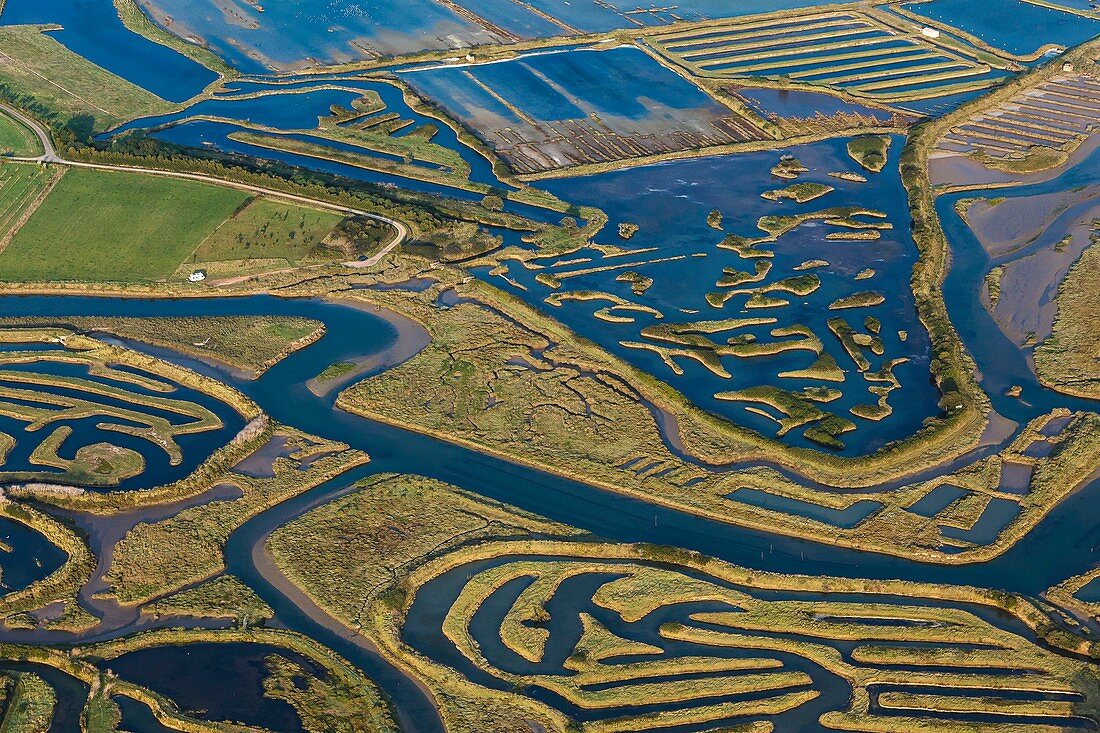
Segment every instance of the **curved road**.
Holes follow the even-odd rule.
[[[277,198],[339,213],[373,219],[387,224],[395,229],[395,236],[386,246],[366,260],[344,263],[351,267],[368,267],[374,265],[395,248],[410,237],[409,227],[401,221],[380,214],[263,187],[240,183],[202,174],[171,171],[137,166],[98,164],[67,160],[59,156],[46,129],[37,121],[7,104],[0,103],[0,110],[26,126],[35,134],[43,150],[43,154],[35,157],[13,157],[8,159],[17,161],[59,164],[79,168],[139,173],[164,177],[202,181],[270,197]]]

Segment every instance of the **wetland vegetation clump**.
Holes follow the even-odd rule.
[[[779,178],[788,179],[795,179],[803,173],[808,173],[809,169],[798,159],[789,155],[784,155],[775,166],[771,169],[771,174]]]
[[[639,225],[627,222],[618,223],[618,234],[621,239],[628,240],[632,238],[640,229]]]
[[[10,676],[4,675],[2,689],[6,697],[0,729],[7,733],[46,733],[50,730],[57,699],[56,690],[38,675],[32,672],[18,672]]]
[[[881,238],[881,234],[879,230],[875,229],[869,229],[867,230],[831,232],[825,235],[826,240],[841,241],[875,241]]]
[[[762,216],[757,221],[757,227],[768,235],[768,241],[774,241],[805,223],[813,221],[823,221],[827,224],[849,230],[855,230],[855,235],[865,231],[872,232],[873,238],[877,238],[878,230],[893,228],[889,221],[882,221],[887,216],[884,212],[859,206],[845,206],[825,209],[820,211],[791,214]],[[838,232],[834,232],[826,235],[827,239]]]
[[[256,625],[272,618],[275,613],[253,590],[232,575],[223,575],[200,584],[166,596],[143,607],[142,612],[158,617],[167,616],[224,619],[232,620],[245,627]]]
[[[761,194],[762,198],[774,201],[779,201],[783,199],[789,199],[799,203],[806,203],[821,197],[835,190],[832,186],[810,182],[795,183],[782,189],[767,191]]]
[[[770,258],[774,257],[774,252],[768,250],[756,249],[764,241],[760,239],[755,239],[738,235],[728,234],[717,246],[720,248],[735,251],[742,259],[765,258]]]
[[[868,291],[862,291],[846,296],[841,297],[829,304],[829,310],[836,310],[865,307],[870,307],[879,305],[885,302],[885,297],[880,293]]]
[[[448,229],[436,231],[423,237],[420,242],[433,248],[439,259],[445,262],[459,262],[475,258],[500,248],[503,243],[502,236],[493,234],[478,224],[471,222],[461,222]]]
[[[574,529],[420,476],[385,474],[363,480],[357,491],[313,510],[273,534],[269,550],[286,576],[344,625],[368,636],[389,660],[399,661],[434,693],[447,729],[471,733],[489,721],[535,722],[555,733],[575,729],[569,709],[617,711],[616,729],[643,730],[654,718],[629,711],[640,695],[664,705],[663,722],[703,724],[747,715],[777,721],[815,697],[801,689],[818,681],[817,665],[845,679],[860,697],[876,686],[926,685],[971,691],[974,676],[996,667],[998,688],[1037,692],[1018,704],[1027,714],[1067,720],[1075,711],[1063,706],[1052,709],[1039,691],[1075,691],[1091,699],[1100,692],[1075,682],[1088,663],[1042,648],[1015,627],[1041,623],[1045,616],[1027,598],[960,586],[784,575],[748,570],[677,548],[602,542]],[[963,731],[969,714],[994,714],[1002,708],[994,692],[976,690],[963,694],[927,693],[927,709],[949,712],[930,716],[915,709],[905,724]],[[891,713],[856,705],[824,711],[824,719],[837,728],[894,730]],[[558,614],[575,616],[580,633],[572,651],[553,664],[548,654],[550,602]],[[443,638],[463,656],[464,667],[438,658],[436,638]],[[749,707],[711,704],[714,695],[755,694]],[[552,689],[556,696],[540,701],[511,692],[533,684]],[[572,598],[558,592],[567,581],[592,580],[584,597]],[[657,612],[669,618],[655,633],[644,633],[639,622]],[[1017,621],[1004,624],[980,610],[984,605],[1000,609]],[[675,613],[676,605],[708,603],[705,613]],[[483,632],[497,635],[504,648],[481,644]],[[318,559],[309,542],[320,536],[325,551]],[[791,655],[813,662],[810,666],[789,664]],[[960,656],[959,643],[981,647]],[[429,594],[439,602],[427,605],[418,599]],[[755,649],[751,657],[726,651]]]
[[[865,169],[874,173],[880,173],[887,163],[887,152],[892,141],[888,136],[876,135],[856,137],[847,143],[849,156]]]
[[[280,654],[270,654],[263,659],[267,675],[263,680],[264,696],[284,701],[291,705],[301,720],[303,728],[309,733],[359,733],[363,731],[395,731],[399,730],[374,684],[364,684],[364,678],[357,674],[313,674],[303,665]]]
[[[138,318],[98,317],[35,318],[0,318],[0,327],[56,327],[69,328],[79,332],[106,333],[120,338],[168,348],[188,355],[226,365],[253,378],[257,377],[291,353],[314,342],[324,334],[324,325],[319,321],[305,318],[266,316],[207,316],[203,317],[160,317]]]
[[[1044,384],[1062,392],[1090,398],[1100,398],[1100,317],[1096,302],[1096,283],[1100,281],[1100,244],[1095,239],[1072,267],[1059,289],[1055,300],[1058,310],[1054,321],[1052,334],[1035,348],[1034,357],[1037,374]]]
[[[630,283],[632,291],[635,295],[643,295],[653,284],[653,279],[636,271],[628,270],[615,277],[617,281]]]
[[[991,309],[996,309],[1001,293],[1001,286],[1005,270],[1003,266],[998,265],[993,267],[985,276],[984,281],[986,288],[986,295]]]
[[[286,455],[274,459],[270,477],[252,476],[228,470],[208,478],[209,486],[228,484],[240,488],[241,498],[212,502],[186,509],[160,522],[139,524],[128,532],[116,546],[111,564],[104,577],[110,583],[112,595],[124,604],[144,603],[216,575],[225,569],[222,546],[232,531],[256,514],[369,460],[368,456],[341,443],[320,440],[286,427],[279,427],[276,432],[285,437],[290,447]]]

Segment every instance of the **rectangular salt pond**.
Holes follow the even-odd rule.
[[[1018,0],[984,0],[979,3],[968,0],[932,0],[903,6],[908,11],[957,28],[973,35],[990,45],[1018,55],[1032,54],[1046,44],[1069,46],[1080,44],[1100,33],[1100,21]]]
[[[262,10],[246,0],[138,0],[140,5],[158,24],[184,39],[199,39],[237,68],[248,73],[262,73],[273,69],[283,71],[368,59],[378,55],[395,55],[419,50],[456,48],[508,40],[433,0],[403,0],[399,4],[382,0],[288,0],[263,4]]]
[[[926,517],[934,517],[969,492],[966,490],[950,484],[943,484],[930,491],[917,501],[908,507],[907,511]]]
[[[666,68],[637,48],[624,46],[608,50],[572,49],[549,53],[525,55],[514,60],[479,65],[442,67],[405,73],[405,78],[417,88],[427,80],[434,80],[437,93],[448,87],[461,93],[470,87],[491,89],[514,109],[538,122],[578,119],[590,114],[612,117],[625,117],[641,125],[655,119],[669,119],[677,111],[695,111],[708,115],[722,115],[729,111],[696,87]],[[438,101],[450,106],[449,96],[441,96]]]
[[[801,516],[844,529],[851,529],[881,508],[882,504],[876,501],[866,500],[857,501],[846,509],[835,509],[787,497],[780,496],[752,488],[742,487],[729,494],[726,498],[752,506]]]
[[[1005,492],[1017,494],[1025,494],[1029,491],[1033,471],[1033,467],[1029,464],[1006,462],[1002,464],[999,489]]]
[[[531,6],[552,16],[581,32],[604,32],[622,28],[630,29],[671,23],[680,20],[696,22],[711,19],[734,17],[829,4],[831,0],[741,0],[735,3],[728,0],[687,0],[675,3],[610,3],[603,0],[525,0]],[[470,0],[465,5],[476,12],[480,12],[481,0]]]
[[[940,530],[943,536],[953,539],[968,541],[981,546],[989,545],[995,541],[1003,529],[1009,525],[1020,514],[1021,508],[1018,502],[1008,499],[992,498],[975,525],[967,530],[941,525]]]
[[[576,163],[616,160],[643,154],[731,143],[761,137],[760,130],[636,47],[624,46],[605,50],[582,48],[530,54],[512,60],[478,65],[437,66],[400,72],[418,93],[431,98],[474,129],[520,172],[547,170]]]

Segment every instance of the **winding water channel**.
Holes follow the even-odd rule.
[[[1093,481],[1066,499],[1015,547],[992,561],[974,565],[935,565],[756,531],[663,508],[337,410],[333,407],[338,389],[319,395],[307,388],[310,380],[334,362],[373,359],[379,370],[413,354],[422,344],[423,334],[399,331],[391,320],[358,307],[312,298],[291,299],[261,295],[215,299],[156,299],[67,296],[7,296],[0,298],[0,312],[7,316],[65,317],[82,316],[226,316],[259,315],[301,316],[323,321],[327,332],[320,341],[287,357],[255,381],[161,349],[131,345],[216,377],[251,397],[273,418],[313,434],[345,442],[370,454],[372,463],[330,481],[256,516],[231,535],[225,551],[229,572],[242,579],[276,610],[276,623],[308,635],[343,655],[376,680],[393,700],[405,729],[441,732],[442,725],[430,699],[416,684],[383,660],[363,637],[341,627],[282,577],[263,549],[267,538],[276,528],[348,491],[356,480],[378,471],[425,475],[592,532],[611,541],[668,544],[703,552],[743,566],[784,573],[909,580],[991,587],[1035,596],[1052,585],[1096,566],[1100,539],[1100,480]],[[1021,424],[1062,405],[1074,410],[1095,408],[1089,401],[1063,396],[1040,385],[1027,364],[1026,355],[999,332],[976,294],[989,257],[953,210],[954,197],[944,197],[939,208],[953,246],[952,268],[944,288],[950,315],[975,359],[996,411]],[[81,641],[123,635],[150,623],[132,613],[115,616]],[[800,726],[817,717],[806,712],[842,696],[846,683],[827,674],[814,680],[825,692],[821,700],[797,713]],[[1093,156],[1043,188],[1066,187],[1093,174]],[[1024,400],[1002,397],[1005,387],[1022,385]],[[420,634],[445,659],[445,641]],[[445,596],[456,589],[442,582],[432,592]]]
[[[144,349],[217,377],[250,396],[273,418],[320,436],[340,440],[369,453],[373,461],[258,515],[233,533],[226,547],[227,569],[256,590],[276,611],[276,622],[319,640],[358,665],[386,690],[406,727],[420,731],[443,730],[431,701],[413,682],[383,661],[364,638],[341,628],[282,578],[264,552],[264,543],[272,530],[348,491],[354,481],[376,471],[426,475],[587,530],[613,541],[662,543],[692,549],[742,565],[776,572],[872,578],[891,578],[992,587],[1033,595],[1095,565],[1100,541],[1100,481],[1094,481],[1067,499],[1023,540],[996,560],[977,565],[937,565],[853,550],[742,528],[660,507],[515,464],[436,439],[335,410],[336,389],[321,397],[308,390],[307,382],[334,362],[402,351],[397,329],[386,320],[365,310],[318,299],[287,299],[264,295],[232,298],[163,300],[86,297],[11,296],[0,298],[0,311],[9,316],[175,316],[280,315],[309,317],[325,322],[327,332],[319,342],[286,358],[255,381],[244,380],[226,371],[156,349]],[[1088,402],[1062,396],[1041,386],[1027,368],[1023,354],[997,332],[973,291],[986,256],[981,246],[944,212],[955,249],[947,302],[999,411],[1022,423],[1059,405],[1090,410]],[[1000,385],[1023,384],[1028,402],[1000,398]],[[134,619],[127,619],[105,635],[117,636],[133,630]]]

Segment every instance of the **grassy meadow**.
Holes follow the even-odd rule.
[[[84,134],[105,130],[123,121],[138,117],[166,113],[172,106],[158,97],[86,60],[41,31],[39,26],[0,26],[0,83],[12,97],[32,99],[34,106],[52,114],[54,123],[77,128]]]
[[[7,239],[10,232],[22,222],[35,203],[45,192],[53,174],[45,168],[32,164],[0,163],[0,243]],[[4,247],[0,244],[0,251]]]
[[[247,193],[208,184],[145,175],[70,169],[0,255],[0,281],[40,281],[63,280],[141,282],[168,278],[207,236],[248,201]]]
[[[185,279],[194,269],[206,269],[211,278],[281,268],[301,262],[338,260],[347,254],[338,247],[325,246],[326,239],[344,219],[340,214],[251,195],[241,191],[212,184],[135,173],[79,169],[67,170],[62,177],[58,168],[18,163],[0,163],[0,281],[148,282]],[[52,191],[48,187],[59,177]]]
[[[337,226],[343,217],[335,213],[263,199],[255,199],[234,217],[223,222],[194,252],[189,260],[195,262],[211,262],[256,259],[280,259],[292,263],[304,258]]]
[[[0,113],[0,156],[18,156],[31,157],[42,154],[41,146],[35,136],[26,126],[9,116]]]

